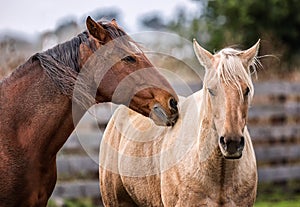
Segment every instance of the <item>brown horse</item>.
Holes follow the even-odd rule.
[[[100,149],[100,189],[105,206],[207,206],[211,207],[220,206],[253,206],[256,197],[257,179],[256,160],[250,136],[246,127],[248,107],[253,95],[253,85],[251,79],[250,65],[255,65],[259,43],[245,51],[236,50],[231,48],[226,48],[214,55],[204,49],[194,40],[194,50],[201,64],[205,67],[206,71],[203,83],[203,89],[186,98],[182,98],[179,102],[180,116],[177,122],[173,128],[165,128],[156,126],[138,114],[124,107],[119,107],[111,119],[104,134]],[[122,122],[126,118],[127,122]]]
[[[127,105],[134,110],[146,116],[150,116],[157,124],[166,126],[174,125],[178,116],[177,103],[177,97],[166,79],[162,77],[149,61],[136,43],[117,25],[115,20],[95,22],[89,16],[86,21],[87,30],[71,40],[42,53],[37,53],[0,83],[0,194],[0,207],[25,206],[46,206],[56,183],[56,155],[74,129],[73,116],[82,117],[88,108],[95,103],[110,101]]]

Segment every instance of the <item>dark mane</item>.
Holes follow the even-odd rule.
[[[47,55],[51,56],[53,60],[63,64],[70,68],[74,69],[77,73],[78,72],[80,71],[79,64],[79,52],[80,44],[83,43],[88,44],[89,47],[88,34],[87,32],[83,32],[69,41],[66,42],[62,44],[58,44],[58,45],[44,52],[45,55]]]
[[[88,42],[87,34],[81,33],[76,37],[71,40],[64,43],[58,45],[44,52],[35,54],[33,57],[33,60],[38,60],[41,66],[45,71],[48,76],[58,87],[62,93],[71,97],[72,97],[72,93],[75,81],[80,69],[78,60],[79,58],[79,47],[82,42]]]

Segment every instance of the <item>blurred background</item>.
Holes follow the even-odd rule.
[[[204,71],[198,64],[192,49],[192,43],[188,48],[181,41],[190,41],[194,38],[209,51],[215,52],[226,46],[231,46],[246,50],[261,38],[260,60],[263,66],[257,70],[259,79],[255,79],[255,95],[249,116],[249,128],[253,141],[258,162],[259,182],[257,201],[256,206],[300,206],[300,46],[300,2],[296,0],[230,0],[226,1],[218,0],[188,0],[116,1],[91,0],[87,1],[71,0],[58,0],[46,1],[30,0],[22,1],[12,0],[8,1],[0,0],[1,4],[0,21],[0,78],[2,79],[34,53],[45,50],[70,39],[85,29],[84,21],[88,15],[95,19],[103,18],[109,20],[115,18],[120,26],[134,38],[138,32],[153,31],[172,34],[178,37],[175,41],[161,41],[165,38],[146,38],[138,41],[148,47],[166,47],[175,52],[175,56],[156,56],[150,57],[154,64],[163,69],[179,75],[182,80],[189,85],[191,90],[188,94],[182,90],[182,85],[170,76],[169,80],[180,95],[187,95],[201,88],[201,77]],[[115,107],[110,104],[101,104],[91,109],[78,125],[76,132],[72,134],[58,156],[58,181],[48,206],[101,206],[101,198],[99,194],[98,177],[98,152],[102,133]],[[190,69],[190,65],[195,65],[197,70]]]

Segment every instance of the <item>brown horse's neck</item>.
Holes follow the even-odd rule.
[[[14,117],[14,119],[6,120],[1,119],[0,125],[8,133],[12,136],[8,138],[14,140],[22,148],[27,149],[24,151],[30,151],[32,157],[34,154],[41,159],[46,159],[55,158],[55,155],[65,142],[74,129],[73,119],[78,122],[85,112],[94,102],[90,101],[94,98],[89,94],[88,87],[83,87],[74,103],[73,98],[73,93],[74,89],[80,69],[80,45],[84,44],[94,50],[93,42],[90,42],[89,37],[87,32],[83,32],[76,37],[69,41],[59,45],[42,53],[38,53],[31,57],[28,61],[13,72],[13,74],[2,82],[0,87],[1,93],[1,103],[0,108],[1,114],[7,114],[2,117]],[[5,134],[0,132],[1,136]]]
[[[1,125],[2,135],[6,134],[7,139],[12,139],[9,141],[30,154],[24,154],[24,156],[30,156],[30,159],[38,159],[43,160],[43,163],[47,164],[46,160],[50,160],[54,159],[56,154],[65,142],[74,129],[72,110],[72,100],[61,92],[52,80],[48,76],[40,65],[39,61],[31,59],[19,68],[8,78],[1,84],[1,106],[0,110],[3,118]],[[79,119],[85,112],[78,107],[73,107],[73,111],[78,108],[76,115]],[[5,120],[5,117],[14,117],[9,119]]]

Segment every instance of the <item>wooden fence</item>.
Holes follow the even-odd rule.
[[[259,182],[272,181],[280,181],[294,179],[300,179],[300,83],[278,82],[255,83],[255,96],[249,112],[249,122],[248,127],[253,141],[258,163],[259,178]],[[102,133],[115,107],[108,104],[102,104],[94,108],[91,113],[102,118],[96,118],[88,113],[84,117],[79,124],[77,132],[73,133],[59,153],[57,162],[58,172],[58,181],[55,189],[52,198],[72,198],[87,197],[100,198],[98,182],[98,160],[99,146],[101,139]],[[192,92],[200,89],[200,85],[191,85]],[[174,86],[177,92],[182,93],[180,86]]]

